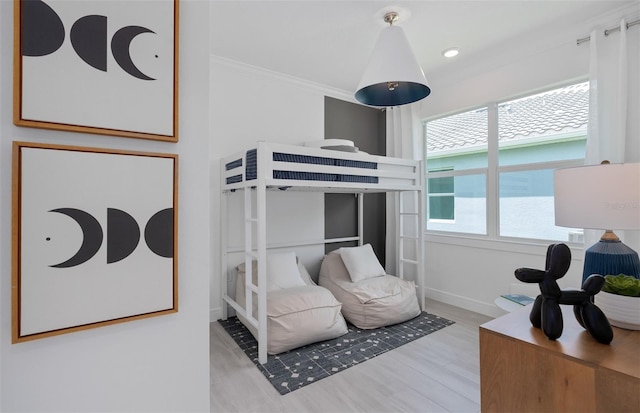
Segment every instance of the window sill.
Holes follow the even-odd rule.
[[[425,242],[428,242],[483,249],[517,253],[529,254],[539,256],[546,256],[548,245],[562,241],[509,238],[505,238],[493,239],[485,236],[469,234],[451,233],[443,233],[425,232]],[[585,248],[583,244],[563,242],[569,246],[575,259],[583,256]]]

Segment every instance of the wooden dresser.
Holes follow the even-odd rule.
[[[480,346],[481,411],[486,412],[640,412],[640,332],[614,328],[614,338],[610,345],[600,344],[575,321],[571,306],[562,306],[564,327],[561,337],[555,341],[549,340],[541,330],[531,326],[529,319],[531,305],[481,325],[479,334]]]

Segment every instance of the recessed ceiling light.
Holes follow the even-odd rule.
[[[457,48],[449,48],[442,52],[443,56],[448,57],[446,58],[451,58],[458,55],[459,53],[459,49]]]

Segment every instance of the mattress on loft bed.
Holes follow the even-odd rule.
[[[374,176],[347,174],[294,171],[274,169],[272,178],[276,179],[291,180],[335,182],[348,182],[374,184],[379,183],[379,178]],[[273,161],[280,162],[295,163],[366,169],[377,169],[379,165],[375,162],[334,158],[327,156],[316,156],[296,154],[292,154],[281,152],[273,152]],[[246,162],[245,171],[246,181],[257,179],[257,149],[252,149],[247,151],[245,156]],[[238,159],[225,164],[225,169],[229,171],[242,166],[244,160]],[[226,178],[226,184],[230,184],[242,182],[242,175],[238,174]]]

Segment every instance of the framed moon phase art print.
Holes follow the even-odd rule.
[[[177,274],[177,155],[15,142],[13,146],[12,339],[14,343],[154,316],[178,312]]]
[[[21,126],[178,142],[178,0],[161,0],[147,1],[125,0],[112,1],[60,0],[14,0],[14,124]]]

